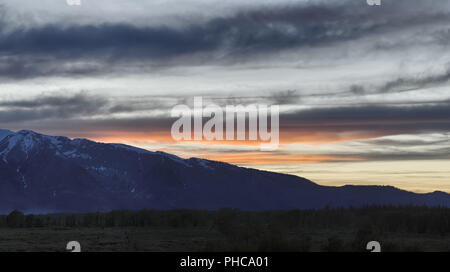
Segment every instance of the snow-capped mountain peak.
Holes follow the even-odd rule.
[[[70,212],[103,211],[117,209],[141,209],[145,208],[162,209],[216,209],[229,207],[251,210],[292,209],[312,209],[328,206],[332,207],[353,205],[358,206],[372,204],[403,205],[433,205],[450,206],[450,196],[446,194],[415,194],[392,187],[368,186],[353,186],[333,187],[321,186],[300,177],[239,167],[231,164],[194,158],[185,159],[163,152],[152,152],[127,145],[100,143],[84,139],[70,139],[66,137],[49,136],[26,130],[15,132],[6,132],[4,138],[0,140],[0,212],[14,209],[29,210],[43,210],[55,212]]]
[[[63,144],[70,142],[70,139],[65,137],[43,135],[30,130],[22,130],[15,133],[13,131],[0,140],[0,156],[6,163],[8,160],[8,156],[13,153],[17,156],[21,155],[25,155],[26,159],[36,148],[49,149],[54,149],[58,150],[62,148]]]
[[[182,164],[187,165],[187,160],[181,158],[174,155],[163,152],[153,152],[136,147],[123,144],[119,144],[111,143],[112,144],[98,143],[87,139],[77,138],[72,140],[66,137],[60,136],[50,136],[42,134],[29,130],[21,130],[15,133],[7,131],[4,132],[6,136],[2,139],[0,139],[0,157],[6,162],[8,161],[8,157],[12,152],[17,156],[21,154],[28,158],[29,156],[36,148],[48,151],[53,150],[54,154],[61,157],[84,159],[89,159],[99,154],[88,154],[97,149],[113,151],[111,150],[119,150],[126,151],[138,154],[151,154],[160,156]]]

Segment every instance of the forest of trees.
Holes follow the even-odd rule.
[[[446,208],[373,206],[361,208],[307,210],[252,212],[229,209],[223,209],[216,211],[182,210],[171,210],[167,211],[153,210],[142,210],[138,211],[120,210],[104,213],[68,214],[26,215],[16,210],[7,215],[0,215],[0,227],[21,228],[60,227],[163,227],[178,228],[203,226],[216,227],[221,231],[226,233],[234,229],[245,228],[259,228],[276,225],[287,230],[302,228],[346,228],[358,225],[368,225],[382,232],[394,232],[425,233],[445,235],[450,233],[450,209]]]

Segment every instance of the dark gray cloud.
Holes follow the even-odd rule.
[[[87,109],[95,108],[99,108],[105,105],[107,101],[106,99],[100,96],[94,96],[81,92],[68,96],[58,94],[52,95],[44,94],[40,96],[33,99],[13,100],[4,100],[0,101],[0,107],[30,108],[51,107],[76,107],[78,108],[83,106]]]
[[[281,131],[314,131],[318,133],[331,132],[348,132],[363,131],[372,133],[375,135],[389,135],[410,133],[431,132],[446,132],[450,131],[450,103],[438,103],[440,104],[422,105],[395,106],[365,105],[350,107],[317,108],[284,115],[280,117],[280,127]]]
[[[172,106],[183,103],[185,98],[168,96],[162,96],[112,97],[105,95],[95,95],[86,91],[67,95],[62,92],[44,93],[34,97],[17,99],[0,99],[0,123],[13,123],[33,121],[42,121],[47,119],[56,120],[68,120],[81,117],[95,117],[98,119],[117,121],[119,124],[126,125],[126,119],[116,119],[109,117],[112,114],[129,113],[133,113],[145,111],[168,111]]]
[[[176,118],[171,118],[168,112],[172,106],[185,102],[183,97],[132,97],[117,99],[104,96],[96,96],[85,93],[79,93],[71,96],[57,95],[48,95],[31,99],[4,101],[0,102],[0,124],[7,128],[13,125],[33,126],[33,121],[44,127],[49,126],[54,128],[84,131],[94,130],[99,131],[129,131],[148,132],[163,131],[169,135],[171,126]],[[358,132],[376,136],[436,132],[450,132],[450,102],[439,103],[403,105],[368,105],[336,107],[320,107],[288,113],[282,113],[280,117],[280,127],[281,135],[305,135],[313,133],[327,135]],[[139,113],[134,117],[118,117],[115,113]],[[167,113],[155,115],[144,111],[158,111]]]
[[[362,159],[370,161],[385,161],[408,160],[446,160],[450,159],[450,148],[445,148],[417,151],[416,152],[410,151],[396,151],[392,152],[387,151],[381,152],[361,153],[357,154],[357,153],[353,154],[353,157],[356,155]],[[342,156],[343,158],[347,157],[351,158],[352,155],[344,154],[335,154],[338,156]]]
[[[160,66],[169,65],[179,57],[194,56],[196,62],[224,61],[229,62],[242,61],[255,55],[276,53],[285,49],[318,46],[331,46],[336,43],[411,28],[417,25],[436,24],[450,21],[448,10],[435,8],[421,9],[423,5],[416,1],[385,1],[380,8],[374,9],[370,7],[363,1],[352,1],[310,2],[303,4],[239,11],[234,15],[221,18],[216,18],[204,23],[193,23],[180,27],[156,26],[138,26],[127,24],[67,25],[48,25],[0,32],[0,55],[3,59],[0,69],[0,76],[16,78],[51,75],[81,75],[111,72],[112,63],[118,66],[135,61],[144,61],[161,62]],[[81,65],[77,67],[65,67],[66,62],[94,60],[95,65]],[[445,1],[438,0],[441,6]]]
[[[296,90],[285,90],[287,91],[282,91],[274,93],[271,96],[267,97],[268,102],[271,104],[283,105],[286,104],[294,104],[300,102],[301,98],[301,97],[300,93]]]
[[[93,63],[89,63],[88,60],[83,60],[79,63],[69,62],[67,60],[50,57],[37,56],[27,56],[18,54],[17,56],[0,57],[0,77],[15,80],[17,80],[38,77],[53,76],[69,76],[73,77],[90,75],[91,76],[101,74],[111,73],[112,71],[111,67],[105,66],[104,64],[97,62]]]
[[[423,140],[417,139],[411,140],[407,140],[385,139],[375,139],[367,141],[368,143],[378,145],[390,146],[394,147],[409,146],[431,146],[445,144],[450,144],[450,139],[447,134],[447,136],[442,135],[448,139]]]
[[[400,78],[390,81],[386,83],[378,89],[378,92],[384,93],[391,92],[408,91],[412,89],[417,89],[439,85],[446,83],[450,80],[450,69],[447,69],[444,73],[433,75],[421,76],[406,78]]]
[[[448,67],[444,72],[440,73],[430,74],[425,71],[415,76],[401,77],[388,80],[389,81],[382,82],[377,85],[373,85],[352,84],[348,87],[344,87],[342,91],[338,91],[322,93],[303,95],[304,98],[312,97],[313,98],[324,98],[329,99],[333,97],[340,98],[352,98],[356,96],[362,97],[366,95],[397,93],[406,92],[428,88],[443,86],[447,84],[450,80],[450,70]],[[289,91],[292,93],[286,97],[289,98],[282,101],[289,102],[294,104],[298,102],[301,97],[300,92],[296,91]],[[423,104],[424,101],[406,101],[402,104]],[[433,101],[433,103],[448,103],[447,99],[446,100]],[[277,94],[275,94],[272,100],[276,101]],[[398,104],[400,102],[391,102],[390,104]],[[379,102],[383,104],[389,104],[388,102]],[[286,95],[286,92],[282,92],[281,95]]]
[[[43,120],[51,118],[62,119],[72,118],[78,116],[88,116],[93,114],[97,114],[105,110],[105,105],[106,107],[109,101],[105,98],[100,96],[90,95],[82,92],[73,95],[51,94],[44,94],[34,98],[10,100],[0,100],[0,122],[5,123],[14,123],[35,120]]]

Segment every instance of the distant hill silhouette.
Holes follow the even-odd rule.
[[[190,209],[217,209],[228,207],[246,210],[275,210],[320,208],[325,207],[352,206],[356,207],[368,204],[450,206],[450,195],[440,192],[425,194],[416,194],[388,186],[351,186],[335,187],[321,186],[301,177],[238,167],[230,164],[194,158],[184,159],[162,152],[152,152],[127,145],[98,143],[84,139],[70,139],[66,137],[48,136],[25,130],[14,133],[0,129],[0,212],[7,212],[17,209],[27,212],[73,212],[106,211],[117,209],[140,209],[144,208],[165,209],[185,208]]]

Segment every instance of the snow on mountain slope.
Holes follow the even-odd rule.
[[[13,134],[13,132],[8,130],[4,130],[0,129],[0,141],[6,137],[7,136],[11,134]]]
[[[43,135],[30,131],[24,130],[16,133],[7,133],[0,143],[0,212],[7,212],[13,209],[64,212],[106,211],[116,209],[140,209],[144,208],[165,209],[183,208],[198,209],[217,209],[227,207],[238,208],[247,210],[300,209],[320,208],[326,206],[358,206],[368,204],[392,204],[437,205],[450,206],[450,196],[444,193],[416,194],[390,187],[370,186],[355,186],[333,187],[320,186],[306,179],[294,176],[238,167],[230,164],[194,158],[185,159],[163,152],[152,152],[127,145],[99,143],[84,139],[71,139],[64,137]]]

